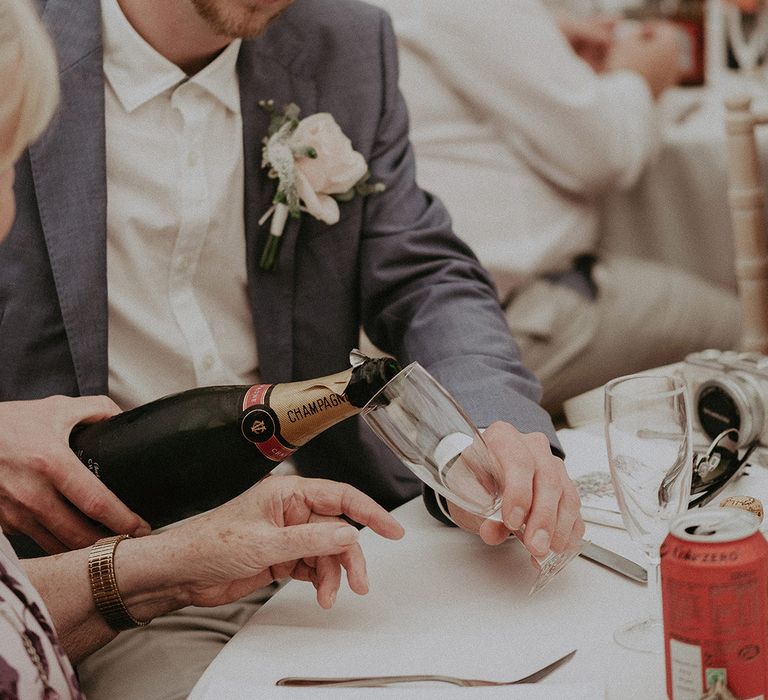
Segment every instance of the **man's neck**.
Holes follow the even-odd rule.
[[[233,40],[229,37],[215,34],[212,28],[196,11],[190,2],[174,0],[117,0],[127,19],[144,40],[163,56],[178,66],[189,75],[194,75],[207,65]]]

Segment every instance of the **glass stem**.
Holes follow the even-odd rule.
[[[647,568],[648,578],[648,603],[649,619],[660,624],[662,620],[662,607],[660,577],[660,555],[658,549],[654,552],[648,553],[648,564]]]

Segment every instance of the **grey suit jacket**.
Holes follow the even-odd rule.
[[[524,431],[545,430],[557,444],[549,417],[538,407],[538,383],[522,367],[489,278],[467,246],[452,233],[450,219],[441,202],[417,187],[405,105],[398,90],[396,44],[387,15],[355,0],[299,0],[260,37],[243,42],[238,62],[244,135],[246,237],[252,314],[263,381],[277,382],[323,375],[345,368],[361,324],[375,344],[404,361],[418,360],[452,391],[479,425],[505,419]],[[14,229],[0,249],[0,399],[32,399],[52,394],[83,395],[108,392],[107,341],[106,196],[104,105],[100,8],[98,0],[47,0],[43,16],[58,49],[62,90],[61,107],[46,133],[17,164],[18,215]],[[328,226],[306,215],[287,224],[276,272],[261,271],[257,263],[268,231],[256,222],[270,204],[275,185],[260,167],[260,148],[269,121],[257,103],[263,99],[299,104],[303,116],[329,111],[368,162],[374,179],[387,185],[383,193],[342,204],[339,224]],[[296,454],[303,474],[348,481],[391,508],[418,493],[417,481],[357,420],[348,421],[321,435]]]

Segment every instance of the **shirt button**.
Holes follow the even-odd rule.
[[[209,371],[213,368],[214,364],[214,359],[212,355],[208,354],[203,357],[202,366],[205,371]]]
[[[178,272],[183,273],[189,269],[191,262],[189,257],[185,255],[179,258],[176,266]]]
[[[188,167],[193,168],[197,165],[199,158],[199,154],[195,151],[191,151],[188,155],[187,159],[187,163]]]

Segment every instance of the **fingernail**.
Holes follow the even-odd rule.
[[[152,530],[149,524],[143,523],[137,527],[134,531],[133,536],[136,537],[142,537],[150,534]]]
[[[550,537],[548,532],[544,529],[540,529],[535,532],[531,541],[531,548],[540,553],[545,553],[549,547]]]
[[[522,525],[525,514],[522,508],[518,507],[514,507],[509,513],[508,520],[505,524],[510,529],[519,529]]]
[[[330,595],[330,605],[331,607],[335,604],[337,595],[336,592],[332,592]]]
[[[343,526],[334,531],[333,538],[335,543],[339,545],[349,545],[355,543],[358,539],[358,532],[356,528],[352,526]]]

